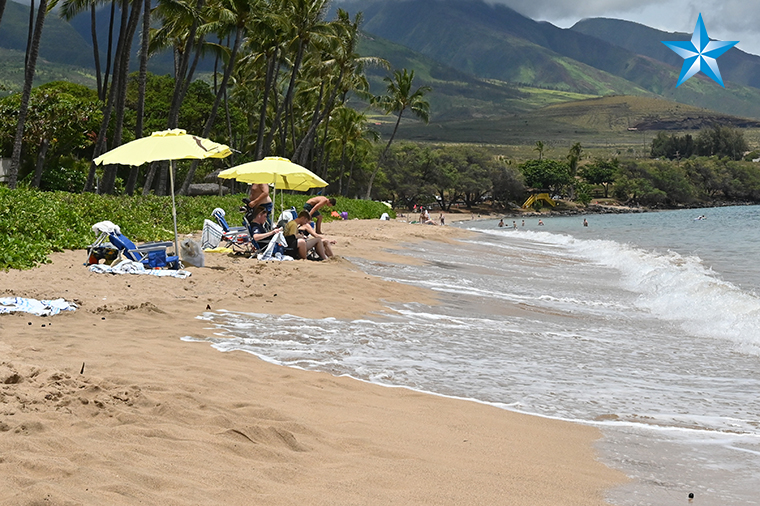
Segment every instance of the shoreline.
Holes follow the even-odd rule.
[[[221,353],[205,342],[200,346],[180,340],[184,336],[204,338],[212,334],[199,316],[206,308],[349,319],[389,311],[383,301],[436,303],[433,292],[368,276],[348,261],[263,263],[243,258],[206,255],[209,268],[195,269],[187,280],[146,276],[112,276],[89,273],[83,266],[84,250],[53,254],[53,262],[32,270],[0,273],[1,296],[61,297],[78,302],[79,310],[49,318],[18,314],[0,317],[2,363],[0,397],[0,504],[18,504],[46,500],[87,504],[216,504],[222,496],[227,504],[297,504],[604,504],[604,491],[625,481],[624,475],[598,462],[592,443],[602,435],[597,428],[517,413],[489,405],[274,365],[247,353]],[[419,240],[451,241],[471,233],[451,227],[411,227],[400,222],[350,221],[325,224],[325,231],[337,238],[336,254],[380,262],[415,262],[414,258],[392,254],[405,242]]]

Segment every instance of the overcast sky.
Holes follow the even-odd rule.
[[[694,29],[700,12],[710,38],[725,41],[740,41],[737,47],[746,52],[760,56],[760,1],[756,0],[484,0],[490,3],[504,4],[533,19],[541,21],[548,21],[563,28],[568,28],[581,19],[593,17],[606,17],[632,21],[665,31],[691,33]],[[369,0],[353,0],[359,5]],[[352,0],[335,0],[339,3]]]

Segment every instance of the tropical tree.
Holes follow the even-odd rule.
[[[25,147],[21,161],[19,175],[23,177],[23,169],[36,166],[31,182],[32,186],[39,187],[44,172],[50,164],[55,168],[60,157],[66,155],[89,156],[88,147],[92,147],[92,139],[87,135],[99,125],[100,113],[100,103],[97,99],[96,92],[81,85],[63,82],[51,82],[33,89],[31,93],[23,141]],[[6,149],[13,142],[20,99],[18,93],[0,100],[0,150]]]
[[[519,166],[528,187],[538,189],[546,189],[555,194],[560,194],[566,185],[571,184],[573,180],[568,164],[554,160],[528,160]]]
[[[326,38],[332,36],[333,29],[324,19],[328,4],[326,0],[284,0],[284,19],[288,20],[288,24],[285,28],[287,33],[292,34],[291,45],[295,47],[295,53],[291,68],[288,86],[282,104],[277,109],[270,132],[265,145],[270,146],[274,135],[279,133],[281,155],[285,155],[288,132],[288,121],[290,126],[293,147],[295,150],[295,142],[293,102],[297,86],[296,80],[305,54],[310,45],[315,42],[323,46],[326,44]],[[282,121],[283,114],[286,119]]]
[[[580,171],[580,175],[584,180],[593,185],[602,185],[604,188],[604,197],[607,198],[608,196],[609,185],[613,183],[619,168],[619,163],[617,158],[610,160],[597,160],[590,164],[583,167]]]
[[[213,103],[212,108],[202,133],[202,137],[208,137],[214,124],[222,98],[226,93],[228,83],[237,59],[237,55],[243,39],[246,35],[248,25],[257,11],[261,8],[257,0],[219,0],[208,6],[206,13],[209,21],[201,27],[200,34],[216,33],[221,38],[234,34],[234,42],[227,55],[224,73]],[[193,161],[181,187],[180,194],[187,194],[195,174],[199,161]]]
[[[575,179],[577,175],[578,165],[583,151],[580,142],[576,142],[571,147],[567,156],[569,171],[572,179],[569,187],[570,197],[571,201],[575,199]]]
[[[407,69],[395,70],[393,77],[386,76],[384,80],[387,84],[385,95],[376,97],[372,102],[387,114],[396,113],[398,116],[392,133],[387,144],[381,154],[377,167],[373,172],[369,180],[365,198],[370,199],[373,185],[376,175],[383,163],[397,132],[403,113],[408,109],[418,118],[427,124],[429,120],[429,104],[424,96],[433,89],[428,86],[421,86],[412,92],[414,70],[408,73]]]
[[[711,156],[728,157],[733,160],[739,160],[744,156],[744,152],[748,151],[748,146],[741,130],[723,125],[716,125],[711,128],[703,129],[698,133],[696,141],[696,151],[699,156]]]
[[[15,189],[17,183],[26,117],[28,112],[28,108],[36,66],[43,27],[47,12],[47,0],[41,0],[38,9],[37,18],[34,24],[33,34],[27,49],[28,56],[25,68],[25,75],[23,91],[18,116],[18,121],[15,135],[10,168],[7,179],[8,188]],[[30,33],[32,30],[32,24],[30,18]]]
[[[538,160],[540,161],[542,160],[545,147],[544,143],[541,141],[536,141],[535,146],[533,150],[538,152]]]
[[[339,152],[338,195],[347,196],[352,182],[358,154],[371,143],[372,139],[377,140],[377,133],[369,129],[366,115],[348,107],[343,106],[336,109],[330,126],[332,135],[327,145]],[[347,181],[344,187],[344,177]]]

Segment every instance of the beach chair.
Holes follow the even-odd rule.
[[[108,235],[110,243],[118,249],[123,258],[142,263],[147,268],[165,268],[180,269],[182,265],[177,254],[171,256],[167,255],[167,248],[175,244],[172,242],[153,242],[136,245],[128,238],[118,231],[114,231]]]
[[[216,208],[212,211],[212,215],[220,226],[221,226],[224,232],[228,234],[232,234],[247,233],[247,229],[245,226],[237,227],[230,227],[227,222],[225,218],[226,212],[220,208]]]

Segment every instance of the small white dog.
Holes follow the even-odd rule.
[[[204,253],[199,243],[191,239],[187,238],[180,242],[181,258],[184,263],[192,265],[196,267],[204,267],[205,263],[205,258]]]

